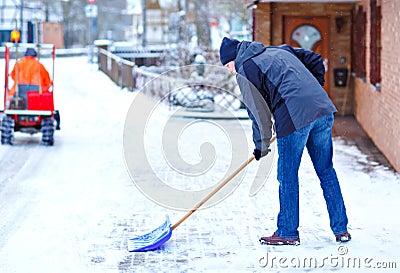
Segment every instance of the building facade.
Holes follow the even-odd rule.
[[[376,145],[384,154],[398,172],[400,172],[400,57],[400,0],[359,0],[354,8],[353,49],[354,64],[358,67],[353,71],[354,91],[354,114],[361,125]]]
[[[322,55],[326,69],[326,83],[324,88],[338,109],[338,115],[354,115],[360,124],[375,144],[379,148],[396,170],[400,172],[400,60],[399,56],[400,32],[400,1],[395,0],[276,0],[253,1],[253,39],[267,45],[277,45],[285,43],[294,46],[310,49]]]
[[[62,30],[62,16],[60,3],[48,1],[34,0],[0,0],[0,43],[9,42],[10,40],[10,34],[12,30],[17,29],[21,32],[21,42],[28,43],[44,42],[45,39],[47,42],[56,43],[57,47],[63,47]]]

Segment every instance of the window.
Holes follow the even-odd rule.
[[[366,75],[366,51],[365,49],[366,45],[366,41],[365,36],[366,30],[365,26],[366,22],[366,12],[364,12],[362,6],[359,6],[353,10],[353,18],[354,22],[353,27],[353,38],[352,36],[353,52],[352,65],[355,76],[365,79]]]
[[[311,25],[302,25],[300,26],[294,30],[291,36],[293,40],[297,42],[301,47],[308,50],[312,50],[314,46],[317,42],[321,40],[321,35],[318,29]]]
[[[371,28],[370,29],[370,82],[379,88],[380,83],[381,79],[381,24],[381,7],[377,5],[377,0],[371,0],[370,5],[371,10],[370,19]]]

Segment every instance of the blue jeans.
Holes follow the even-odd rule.
[[[348,220],[344,203],[338,179],[333,166],[332,158],[333,154],[332,139],[332,127],[334,119],[333,113],[319,118],[307,126],[300,129],[284,137],[277,138],[278,152],[279,156],[278,161],[278,173],[280,210],[278,216],[276,233],[283,238],[291,239],[299,237],[298,229],[299,225],[299,185],[298,172],[304,148],[306,146],[312,162],[315,170],[319,178],[326,204],[330,220],[330,226],[334,234],[340,234],[346,232]]]

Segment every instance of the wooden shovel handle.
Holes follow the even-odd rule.
[[[176,228],[184,221],[189,217],[198,209],[227,184],[240,172],[256,158],[253,154],[248,160],[247,160],[237,169],[228,177],[222,182],[211,192],[205,197],[192,209],[178,221],[173,225],[171,229],[173,230]],[[276,138],[275,136],[271,138],[270,143],[274,142]]]

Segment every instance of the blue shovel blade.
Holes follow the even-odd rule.
[[[164,223],[159,227],[148,233],[128,240],[128,251],[133,252],[142,252],[149,251],[157,249],[161,246],[167,241],[168,241],[172,234],[171,224],[168,215],[166,215],[166,219]]]

